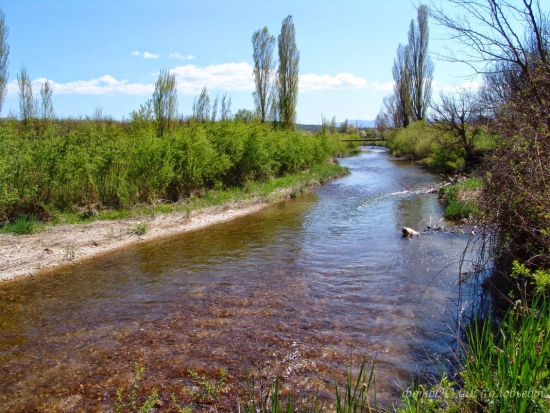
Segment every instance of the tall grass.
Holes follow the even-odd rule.
[[[550,329],[550,301],[536,298],[531,309],[525,308],[518,302],[515,309],[510,310],[502,321],[496,325],[491,319],[475,322],[467,332],[468,345],[467,356],[462,375],[466,397],[466,406],[471,409],[481,409],[488,412],[550,412],[550,341],[547,336]]]
[[[550,300],[538,297],[533,300],[533,308],[523,308],[521,302],[516,302],[516,308],[510,310],[499,323],[491,318],[474,321],[466,331],[460,372],[456,382],[450,381],[446,376],[438,383],[433,386],[418,386],[412,391],[406,392],[400,412],[486,412],[533,413],[550,411],[550,341],[547,336],[550,329]]]
[[[342,388],[335,379],[335,398],[333,406],[329,408],[315,396],[305,400],[297,400],[292,393],[285,396],[281,395],[278,378],[271,386],[261,382],[257,383],[253,375],[245,368],[245,381],[247,392],[247,399],[243,404],[239,404],[239,411],[243,410],[248,413],[285,413],[298,412],[319,413],[327,411],[334,411],[338,413],[369,413],[383,411],[377,407],[375,388],[374,363],[369,367],[365,360],[360,367],[359,373],[354,377],[351,364],[347,370],[346,381]],[[371,403],[371,395],[374,391],[374,399]]]
[[[468,218],[480,213],[477,203],[478,197],[480,196],[482,185],[482,180],[478,178],[473,178],[465,181],[455,183],[451,185],[444,187],[440,190],[440,194],[443,198],[446,204],[445,211],[445,218],[457,220],[459,219]]]

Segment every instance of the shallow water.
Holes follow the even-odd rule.
[[[274,205],[255,214],[195,232],[137,245],[36,277],[0,284],[0,411],[107,411],[112,407],[116,388],[131,384],[134,361],[147,367],[142,391],[157,388],[166,401],[171,391],[184,398],[181,388],[190,382],[188,368],[213,377],[222,368],[228,369],[228,393],[220,407],[236,410],[235,394],[243,394],[242,374],[244,364],[267,381],[279,375],[284,389],[308,389],[327,399],[333,395],[333,376],[342,377],[351,357],[356,367],[363,359],[376,360],[377,397],[387,403],[398,399],[401,387],[419,372],[437,374],[437,363],[447,357],[453,344],[449,325],[455,310],[450,299],[456,295],[457,264],[467,239],[452,234],[430,234],[411,239],[400,238],[401,227],[423,228],[431,217],[434,224],[444,213],[436,195],[422,193],[438,179],[412,164],[393,160],[382,150],[371,150],[358,157],[341,160],[353,173],[320,187],[316,193]],[[162,407],[169,410],[167,400]]]

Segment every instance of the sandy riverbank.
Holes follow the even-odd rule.
[[[41,270],[64,265],[70,265],[77,261],[133,244],[205,227],[256,212],[270,204],[261,199],[232,203],[219,207],[195,211],[189,216],[182,212],[110,221],[97,221],[86,224],[63,225],[48,227],[36,234],[15,236],[6,234],[0,235],[0,282],[20,277],[33,275]],[[147,230],[141,234],[143,228]]]

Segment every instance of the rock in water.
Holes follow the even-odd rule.
[[[417,236],[420,234],[418,232],[412,229],[407,227],[403,227],[402,232],[404,237],[408,237]]]

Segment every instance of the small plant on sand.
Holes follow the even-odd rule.
[[[135,235],[140,236],[144,235],[147,231],[148,227],[146,223],[142,223],[133,227],[129,232],[130,234],[134,234]]]
[[[67,245],[64,250],[64,259],[67,261],[71,262],[75,259],[79,249],[76,245]]]
[[[128,412],[135,413],[148,413],[156,404],[158,400],[158,395],[157,390],[153,390],[152,394],[148,396],[144,403],[140,406],[138,406],[138,396],[139,384],[145,371],[145,367],[141,366],[137,362],[134,364],[135,372],[135,376],[133,382],[132,388],[129,394],[125,395],[125,391],[123,387],[118,388],[116,392],[117,400],[115,403],[114,410],[115,413],[124,413]]]

